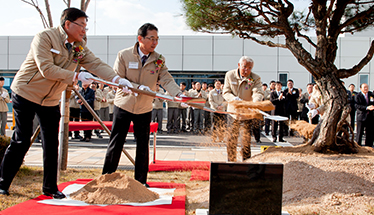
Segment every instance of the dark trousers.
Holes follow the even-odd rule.
[[[175,131],[173,132],[178,132],[180,128],[179,112],[179,108],[175,108],[177,107],[173,108],[168,108],[167,111],[168,114],[167,119],[167,128],[168,132]]]
[[[186,131],[186,125],[187,109],[185,108],[181,108],[179,109],[180,117],[181,129],[182,131]]]
[[[130,125],[131,121],[133,122],[134,135],[137,139],[136,143],[137,147],[136,149],[135,166],[135,179],[144,185],[147,181],[147,177],[149,161],[149,145],[150,125],[152,112],[148,112],[143,114],[134,114],[114,106],[114,112],[113,110],[114,118],[113,123],[112,130],[103,168],[103,174],[109,174],[115,172],[117,169],[122,152],[123,146],[125,142]]]
[[[357,130],[356,141],[361,147],[362,137],[365,129],[365,138],[366,136],[365,142],[365,146],[373,146],[373,126],[373,122],[372,118],[369,118],[365,121],[357,121]]]
[[[162,127],[163,113],[163,109],[153,109],[152,112],[152,122],[157,122],[158,124],[158,131],[162,131]]]
[[[279,139],[283,139],[284,133],[282,132],[284,129],[284,124],[286,124],[282,121],[272,121],[272,137],[275,138],[277,137],[278,126],[279,124],[279,129],[278,136],[279,134]]]
[[[204,116],[204,112],[206,111],[199,109],[195,109],[193,110],[194,116],[194,120],[193,129],[195,132],[200,131],[202,131],[204,128],[204,122],[203,124]]]
[[[29,149],[30,145],[30,140],[33,133],[33,122],[35,114],[36,114],[40,125],[43,151],[43,191],[51,192],[55,192],[58,190],[57,185],[58,151],[58,137],[60,114],[59,106],[42,106],[32,102],[12,92],[12,100],[16,124],[10,144],[5,153],[0,169],[0,189],[8,190],[12,181],[19,169],[23,161],[25,155]]]
[[[93,121],[93,117],[91,113],[89,112],[81,112],[81,120],[84,121]],[[84,130],[84,138],[91,138],[92,134],[92,130]]]
[[[71,121],[75,121],[79,122],[80,120],[80,108],[74,108],[70,107],[69,110],[70,112],[69,117],[70,115],[69,120]],[[74,135],[76,138],[79,134],[79,131],[74,131]],[[72,132],[69,131],[69,136],[72,136]]]
[[[193,130],[194,122],[194,109],[191,107],[189,107],[188,110],[188,116],[187,129]]]
[[[351,110],[350,114],[351,122],[351,126],[354,132],[355,128],[355,119],[356,111],[355,110]]]
[[[288,123],[288,122],[289,121],[285,122],[284,129],[284,133],[287,137],[288,135],[292,136],[294,135],[292,131],[290,131]],[[297,117],[297,112],[290,112],[292,113],[287,113],[286,116],[289,117],[289,118],[291,121],[299,119]]]
[[[211,112],[205,111],[204,112],[204,127],[206,131],[212,130],[211,129],[212,125]]]

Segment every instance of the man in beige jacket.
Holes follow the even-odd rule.
[[[10,99],[8,91],[4,88],[3,89],[4,83],[4,77],[0,77],[0,97],[1,95],[0,104],[0,112],[1,130],[1,135],[5,136],[4,135],[6,134],[5,131],[7,120],[7,116],[8,108],[7,103],[11,102],[10,101]]]
[[[15,129],[10,144],[5,153],[0,169],[0,195],[9,195],[9,188],[13,179],[18,171],[30,146],[30,141],[32,134],[32,129],[34,116],[36,115],[40,124],[42,141],[44,170],[43,183],[43,192],[45,195],[60,199],[66,196],[57,189],[58,143],[58,135],[60,115],[59,102],[62,92],[70,85],[79,80],[83,83],[90,83],[92,75],[88,72],[78,73],[74,72],[76,67],[80,65],[89,71],[106,80],[115,82],[127,86],[132,86],[128,80],[119,78],[115,73],[111,67],[99,59],[87,48],[84,39],[86,31],[87,21],[87,16],[84,11],[74,8],[67,8],[62,12],[60,26],[43,30],[35,36],[31,44],[30,50],[25,60],[21,66],[14,79],[11,86],[12,92],[12,100],[16,124]]]
[[[141,94],[137,95],[119,90],[116,94],[114,105],[114,117],[111,136],[107,151],[103,169],[103,174],[112,173],[116,171],[131,122],[133,122],[134,134],[137,146],[136,150],[135,167],[135,179],[146,186],[149,161],[149,139],[153,97]],[[114,66],[115,72],[121,77],[127,78],[132,84],[136,88],[144,90],[155,90],[157,82],[173,96],[181,95],[181,91],[170,74],[165,64],[165,58],[160,54],[155,51],[159,40],[157,27],[150,23],[146,23],[139,28],[137,38],[138,42],[132,47],[119,51]]]
[[[262,84],[260,76],[252,72],[254,61],[250,57],[244,56],[239,60],[238,68],[227,72],[225,76],[225,84],[223,90],[223,96],[227,102],[235,100],[240,100],[257,102],[263,100],[264,93],[262,89]],[[253,122],[252,119],[239,118],[234,115],[228,115],[228,129],[231,136],[228,140],[227,145],[228,160],[236,162],[236,151],[240,125],[244,125],[244,136],[242,139],[242,153],[243,161],[251,157],[250,140],[250,135],[252,128],[253,123],[258,125],[258,121]],[[228,107],[228,112],[235,112],[235,108],[229,102]],[[252,132],[258,132],[259,130],[255,128]],[[258,134],[254,134],[255,137]]]
[[[163,108],[164,100],[159,98],[154,98],[153,101],[152,106],[153,104],[152,117],[152,121],[158,123],[158,127],[157,131],[160,135],[161,134],[163,133],[162,128],[163,112]],[[157,83],[155,92],[157,92],[160,94],[165,94],[164,90],[163,89],[159,87],[159,83]]]
[[[227,105],[227,103],[223,96],[221,88],[221,81],[217,79],[214,84],[215,88],[209,92],[209,97],[208,95],[210,105],[210,109],[211,108],[218,111],[226,111]],[[226,125],[226,114],[214,113],[213,114],[213,130],[215,135],[218,136],[217,132],[220,132],[221,128]]]

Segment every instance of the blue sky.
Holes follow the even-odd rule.
[[[87,13],[89,17],[88,26],[89,30],[87,35],[133,35],[137,33],[137,29],[143,24],[147,22],[155,24],[159,29],[159,35],[202,35],[202,33],[193,32],[185,23],[184,18],[181,16],[182,12],[182,5],[179,0],[161,0],[157,1],[153,0],[91,0]],[[2,2],[0,9],[0,30],[0,36],[5,36],[22,35],[29,36],[35,34],[44,28],[41,21],[40,17],[35,8],[19,0],[8,0],[4,3],[5,0],[1,0]],[[61,13],[66,7],[62,0],[50,0],[50,4],[53,16],[53,22],[54,26],[58,26]],[[302,9],[307,7],[310,0],[294,0],[295,7]],[[80,0],[72,0],[72,6],[79,8]],[[45,12],[44,0],[38,0],[40,8]]]

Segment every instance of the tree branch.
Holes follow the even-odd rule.
[[[20,0],[22,1],[28,4],[29,4],[35,8],[38,12],[41,18],[42,22],[44,28],[48,28],[49,26],[48,22],[46,21],[45,17],[42,12],[40,8],[39,7],[37,0],[36,1],[35,3],[33,0],[30,1],[32,2],[29,2],[25,0]]]
[[[356,65],[354,66],[350,69],[339,69],[336,73],[338,74],[336,74],[339,79],[346,78],[357,74],[363,67],[369,63],[373,56],[374,52],[374,40],[373,40],[369,49],[366,56]]]
[[[50,8],[49,1],[50,0],[45,0],[45,5],[48,19],[49,23],[49,27],[53,27],[53,22]]]

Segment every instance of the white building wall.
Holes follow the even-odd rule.
[[[239,60],[241,56],[247,55],[253,58],[255,62],[253,71],[261,76],[263,81],[267,83],[273,80],[278,80],[279,73],[287,73],[289,79],[293,79],[295,83],[295,87],[305,89],[306,84],[312,81],[312,76],[298,63],[296,59],[289,50],[282,48],[273,48],[261,45],[251,40],[245,40],[227,35],[189,36],[164,36],[160,35],[160,40],[156,51],[162,54],[166,57],[166,64],[171,71],[197,71],[202,72],[227,71],[236,68]],[[18,70],[25,58],[29,50],[33,36],[0,36],[0,71]],[[88,36],[88,46],[93,53],[112,67],[119,51],[134,45],[137,39],[135,35],[129,36]],[[366,54],[370,45],[372,38],[368,37],[340,37],[338,43],[339,49],[337,53],[336,64],[338,68],[350,68],[358,63]],[[374,79],[371,78],[373,71],[373,61],[371,61],[359,74],[344,80],[347,85],[354,83],[358,89],[360,74],[369,74],[369,86],[374,86]],[[315,48],[305,41],[305,40],[301,40],[304,48],[311,52],[313,57]],[[273,38],[274,42],[279,42],[284,43],[284,38]]]

